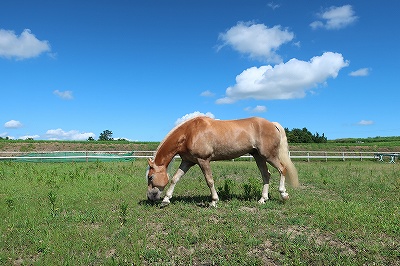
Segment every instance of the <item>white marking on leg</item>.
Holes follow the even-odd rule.
[[[266,203],[264,202],[269,199],[268,196],[269,188],[269,184],[265,184],[263,185],[262,196],[258,202],[258,203],[262,204]]]
[[[289,194],[286,192],[285,183],[285,177],[282,173],[281,175],[279,189],[279,191],[281,195],[282,200],[287,200],[289,198]]]
[[[171,181],[170,184],[169,188],[167,190],[164,198],[162,202],[165,204],[169,204],[173,194],[174,189],[176,184],[179,180],[184,174],[186,172],[182,171],[184,170],[178,169]]]
[[[176,183],[172,183],[172,181],[168,189],[167,188],[166,196],[164,197],[172,198],[172,196]]]
[[[215,188],[214,183],[210,188],[211,196],[212,200],[210,204],[211,207],[217,207],[217,203],[219,200],[219,198]]]
[[[263,184],[262,195],[258,203],[262,204],[266,203],[264,202],[269,199],[268,192],[269,194],[269,182],[271,174],[267,167],[266,166],[265,162],[263,162],[258,164],[263,178]],[[266,173],[265,171],[264,169],[266,169]],[[260,167],[261,166],[263,167]]]
[[[280,179],[279,191],[282,192],[280,193],[286,192],[285,185],[285,176],[281,174]]]
[[[170,203],[170,199],[169,201],[170,198],[167,196],[165,196],[162,202],[162,203],[166,205]]]

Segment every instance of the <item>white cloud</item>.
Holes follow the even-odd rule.
[[[175,125],[178,125],[192,118],[199,116],[207,116],[212,118],[216,118],[215,117],[212,113],[209,112],[205,113],[205,114],[198,111],[194,111],[196,112],[190,113],[185,115],[180,118],[179,118],[175,121]]]
[[[47,137],[52,140],[86,140],[90,137],[95,138],[95,134],[90,132],[81,133],[77,130],[65,131],[59,128],[57,129],[52,129],[47,131],[46,134]]]
[[[8,133],[6,132],[2,133],[0,133],[0,138],[4,138],[8,136]]]
[[[357,125],[364,126],[366,126],[374,124],[374,121],[370,120],[362,120],[358,122]]]
[[[280,6],[279,4],[275,4],[274,2],[270,2],[270,4],[269,2],[267,6],[274,10],[277,8],[281,7]]]
[[[208,90],[205,91],[200,94],[200,95],[204,97],[214,97],[215,95],[216,94]]]
[[[23,126],[21,122],[19,122],[21,121],[11,120],[7,122],[4,125],[5,128],[21,128]]]
[[[278,63],[282,61],[281,57],[276,52],[281,45],[290,41],[294,38],[294,34],[286,29],[284,29],[279,25],[269,28],[263,24],[254,24],[250,22],[238,22],[237,25],[231,28],[224,33],[220,33],[219,38],[223,43],[219,48],[220,49],[225,46],[229,45],[235,50],[244,54],[248,54],[251,58],[274,63]]]
[[[19,137],[19,139],[23,140],[30,139],[36,139],[40,137],[39,135],[27,135]]]
[[[251,107],[249,107],[245,108],[245,111],[252,113],[263,113],[267,111],[267,108],[264,106],[257,105],[257,106],[253,108]]]
[[[45,52],[50,52],[51,48],[49,42],[45,40],[43,41],[38,40],[35,35],[31,33],[30,29],[25,29],[19,37],[12,31],[8,30],[0,29],[0,57],[11,58],[15,58],[19,60],[36,57]]]
[[[218,99],[216,101],[217,104],[231,104],[237,101],[235,100],[237,99],[234,99],[229,97],[226,97]]]
[[[370,72],[370,69],[368,68],[361,68],[361,69],[354,71],[348,74],[351,76],[357,77],[362,76],[368,76]]]
[[[306,96],[306,91],[312,88],[316,87],[320,84],[325,84],[328,78],[336,78],[341,68],[348,66],[349,62],[344,60],[342,54],[330,52],[326,52],[320,56],[313,57],[309,62],[296,59],[292,59],[285,63],[278,64],[273,67],[269,65],[258,67],[253,67],[245,70],[236,77],[236,85],[226,88],[226,97],[217,100],[216,103],[221,104],[233,103],[242,99],[251,98],[264,100],[302,98]]]
[[[73,97],[72,91],[62,91],[57,90],[53,91],[54,94],[61,98],[66,100],[70,100],[74,98]]]
[[[323,12],[316,15],[322,20],[315,21],[310,24],[311,28],[315,29],[320,28],[324,28],[329,30],[334,29],[340,29],[345,27],[355,22],[359,18],[355,14],[351,5],[346,5],[339,7],[333,6],[327,9]]]
[[[301,46],[301,42],[299,41],[294,43],[293,42],[293,46],[300,48]]]

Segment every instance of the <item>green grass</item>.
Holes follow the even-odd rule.
[[[279,200],[277,172],[273,171],[271,183],[271,200],[260,206],[255,199],[261,190],[261,180],[255,162],[214,162],[212,166],[216,183],[221,199],[217,208],[205,208],[206,203],[210,200],[209,191],[198,167],[193,167],[177,186],[170,205],[163,209],[146,201],[145,161],[139,160],[134,162],[104,163],[31,163],[0,162],[0,265],[274,265],[400,265],[400,202],[399,198],[400,180],[400,165],[368,161],[324,162],[297,162],[301,187],[294,190],[289,187],[290,200],[284,203]]]

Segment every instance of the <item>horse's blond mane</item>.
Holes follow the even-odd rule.
[[[184,125],[189,122],[200,117],[209,117],[205,115],[197,115],[199,116],[195,116],[184,121],[177,125],[171,130],[169,132],[165,137],[160,143],[158,147],[155,152],[155,156],[156,156],[158,152],[165,142],[176,130]]]

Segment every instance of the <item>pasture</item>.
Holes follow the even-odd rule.
[[[272,174],[270,191],[271,199],[264,205],[257,204],[262,182],[256,163],[246,161],[225,161],[211,163],[220,200],[217,208],[205,208],[210,199],[210,193],[200,169],[195,165],[177,185],[170,205],[162,209],[146,200],[145,159],[131,162],[45,163],[0,162],[0,264],[5,265],[347,265],[400,265],[400,164],[379,163],[374,161],[318,162],[295,162],[299,175],[300,187],[296,189],[288,188],[290,199],[284,203],[279,199],[278,186],[278,173],[270,167]],[[179,165],[175,161],[173,169]]]

